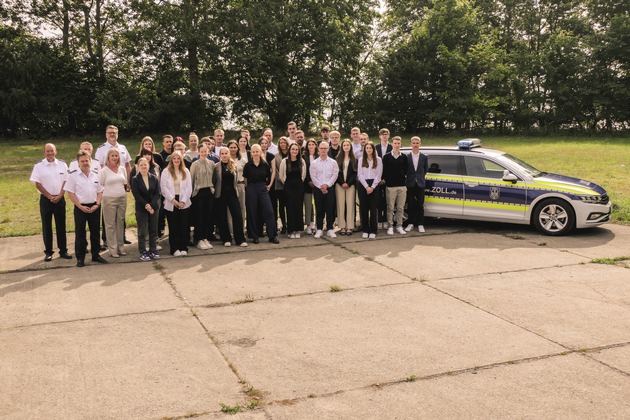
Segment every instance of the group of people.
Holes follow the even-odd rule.
[[[420,137],[412,137],[410,154],[401,153],[401,137],[394,137],[390,143],[390,131],[384,128],[379,131],[380,141],[375,144],[356,127],[351,130],[351,138],[342,140],[339,132],[323,125],[320,140],[306,137],[293,121],[287,127],[287,136],[280,137],[275,145],[272,130],[267,127],[257,142],[251,141],[249,130],[241,130],[239,139],[225,142],[225,132],[218,128],[211,136],[200,138],[194,133],[189,134],[188,147],[182,138],[164,134],[160,153],[150,137],[142,138],[137,157],[133,158],[126,147],[118,142],[118,128],[111,125],[106,128],[106,142],[99,147],[92,159],[93,146],[88,142],[82,143],[76,159],[68,166],[56,157],[57,151],[53,144],[45,144],[44,159],[35,165],[31,178],[40,193],[40,209],[46,261],[51,261],[53,253],[52,218],[55,220],[60,257],[70,259],[66,245],[65,222],[65,192],[74,205],[76,231],[75,252],[78,267],[84,266],[88,247],[86,224],[90,231],[89,246],[92,262],[107,263],[100,253],[100,224],[102,219],[104,245],[113,259],[125,255],[125,217],[128,192],[134,196],[140,258],[144,262],[160,258],[158,241],[168,224],[169,251],[172,256],[187,256],[189,245],[204,250],[211,249],[218,235],[224,246],[248,246],[247,238],[256,245],[263,236],[277,245],[280,234],[287,234],[289,239],[298,239],[304,233],[315,237],[349,235],[360,229],[364,239],[375,239],[380,227],[389,235],[406,233],[415,230],[424,232],[424,200],[425,178],[428,168],[427,157],[420,152]],[[403,218],[406,203],[408,217],[405,227]],[[359,210],[358,226],[355,211],[358,197]]]

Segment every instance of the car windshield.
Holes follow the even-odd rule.
[[[537,177],[545,175],[545,173],[539,170],[522,160],[508,154],[503,154],[502,157],[518,165],[526,172],[533,177]]]

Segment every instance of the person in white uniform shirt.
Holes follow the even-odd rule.
[[[315,204],[317,229],[314,238],[321,238],[323,231],[323,224],[324,216],[326,217],[327,231],[327,235],[331,238],[337,237],[333,229],[333,225],[335,218],[335,209],[336,203],[334,187],[336,181],[338,177],[339,168],[337,162],[328,156],[329,146],[327,142],[321,142],[318,147],[319,157],[310,164],[310,175],[313,186],[313,193]]]
[[[79,151],[83,150],[89,153],[90,159],[90,169],[98,175],[100,173],[101,165],[95,158],[92,158],[93,148],[92,144],[86,141],[81,143]],[[80,170],[79,163],[77,159],[73,159],[68,166],[68,172],[71,173]]]
[[[103,187],[99,181],[99,176],[92,169],[92,160],[88,151],[82,150],[77,154],[79,169],[71,171],[66,182],[65,189],[68,193],[69,198],[74,204],[75,238],[75,255],[77,259],[77,267],[83,267],[86,253],[86,222],[90,230],[90,248],[93,262],[104,263],[108,262],[99,255],[99,244],[100,207],[103,191]]]
[[[40,200],[39,204],[42,223],[42,230],[45,249],[45,256],[44,261],[48,262],[52,260],[53,250],[53,240],[52,219],[55,219],[56,234],[60,257],[66,259],[72,258],[67,252],[66,227],[66,206],[64,196],[64,186],[67,179],[68,168],[65,162],[56,158],[57,152],[56,146],[51,143],[47,143],[44,148],[44,154],[45,158],[34,166],[30,179],[35,185],[40,194]]]

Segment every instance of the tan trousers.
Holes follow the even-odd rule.
[[[335,184],[335,188],[337,205],[337,223],[340,229],[350,229],[354,230],[355,226],[355,212],[356,204],[355,199],[356,195],[355,190],[355,186],[351,186],[345,190],[340,184]]]
[[[396,223],[398,227],[402,227],[403,221],[404,208],[406,201],[406,189],[405,185],[400,187],[386,187],[387,213],[387,217],[388,227],[393,227],[394,217],[394,208],[396,211]]]
[[[126,195],[121,197],[103,197],[101,202],[104,222],[104,226],[106,231],[107,242],[110,254],[117,254],[124,249],[124,224],[127,201]]]

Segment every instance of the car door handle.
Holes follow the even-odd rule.
[[[464,184],[468,187],[476,187],[480,184],[476,183],[469,183],[467,182]]]

